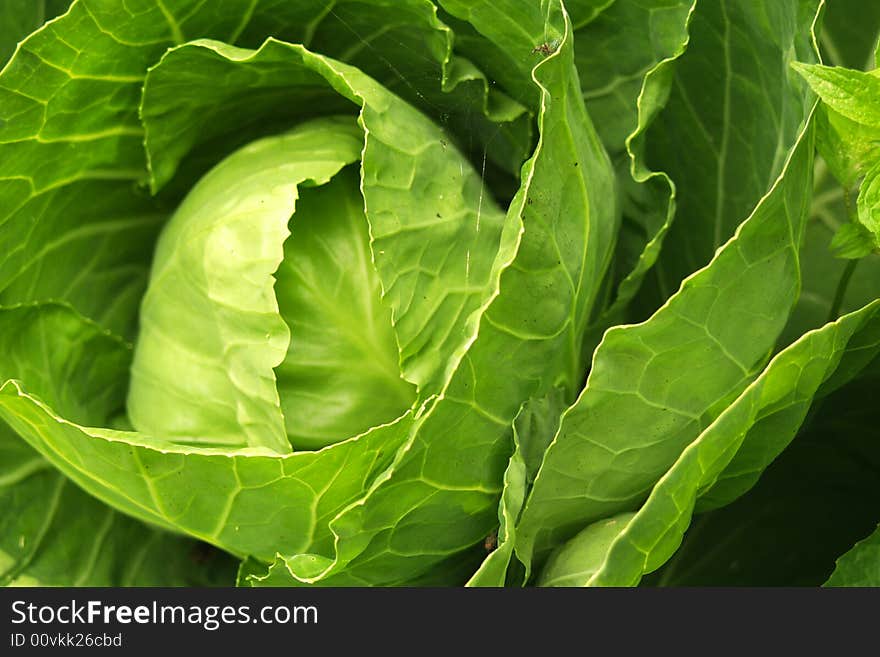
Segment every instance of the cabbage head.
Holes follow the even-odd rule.
[[[75,0],[71,2],[10,2],[1,7],[0,78],[0,509],[0,581],[9,584],[116,585],[630,585],[666,563],[680,545],[694,514],[738,504],[800,429],[813,402],[875,370],[879,317],[875,255],[868,255],[850,290],[810,290],[841,272],[811,216],[817,97],[790,64],[819,62],[815,35],[821,0],[779,0],[770,12],[753,2],[693,0],[336,0]]]

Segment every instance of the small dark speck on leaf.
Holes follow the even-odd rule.
[[[487,553],[494,551],[498,545],[497,532],[493,532],[487,536],[484,541],[484,548]]]
[[[439,212],[435,214],[437,218],[442,218],[441,214]]]

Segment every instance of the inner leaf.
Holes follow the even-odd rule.
[[[349,166],[323,186],[302,189],[290,226],[291,234],[284,244],[284,258],[276,274],[275,292],[281,314],[291,331],[290,345],[284,361],[274,370],[288,437],[295,450],[318,449],[397,418],[411,406],[416,397],[415,386],[401,378],[398,347],[393,332],[390,309],[382,302],[380,281],[372,260],[357,169]]]

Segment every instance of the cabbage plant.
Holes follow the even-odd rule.
[[[880,14],[853,1],[661,0],[290,0],[94,0],[11,2],[0,12],[0,241],[0,578],[16,585],[558,585],[870,583],[880,581],[876,534],[834,563],[877,525],[878,447],[870,443],[880,346],[880,162],[877,82],[872,57]],[[828,531],[803,550],[817,504],[827,505]],[[816,484],[802,491],[804,470]]]

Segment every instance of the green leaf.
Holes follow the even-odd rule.
[[[858,221],[873,237],[875,249],[880,248],[880,158],[878,158],[871,168],[867,172],[861,184],[857,202]]]
[[[878,246],[875,238],[871,232],[860,223],[847,222],[840,227],[831,240],[830,248],[835,257],[846,259],[860,259],[872,253]]]
[[[554,4],[545,0],[540,2],[524,3],[513,0],[504,0],[490,4],[481,0],[440,0],[439,4],[448,13],[471,26],[481,38],[472,40],[473,44],[464,41],[465,52],[474,58],[479,52],[481,63],[491,78],[495,79],[519,101],[532,108],[537,107],[540,99],[539,91],[532,82],[531,71],[545,54],[540,51],[542,44],[548,53],[558,47],[561,35],[558,31],[548,31],[548,10]]]
[[[226,555],[205,545],[146,526],[102,504],[75,486],[3,425],[0,429],[0,503],[5,511],[0,521],[0,583],[7,586],[190,586],[229,585],[233,582],[235,562]]]
[[[635,514],[611,525],[592,525],[558,550],[548,563],[544,581],[564,584],[620,586],[636,584],[643,574],[655,570],[671,556],[678,546],[689,524],[698,495],[707,488],[730,483],[719,479],[729,462],[736,463],[745,452],[759,457],[762,465],[755,468],[755,477],[796,434],[821,384],[829,379],[839,367],[849,371],[848,359],[866,359],[865,348],[875,355],[880,351],[880,302],[876,302],[802,338],[776,356],[756,380],[713,422],[689,445],[652,490],[647,500]]]
[[[784,309],[791,308],[798,296],[799,275],[798,252],[808,209],[813,147],[812,130],[803,129],[778,179],[756,209],[707,267],[689,277],[659,311],[643,324],[610,328],[594,354],[589,379],[577,402],[566,411],[557,437],[549,447],[519,525],[517,554],[525,562],[545,557],[548,551],[593,521],[636,507],[684,449],[758,373],[785,323]]]
[[[617,3],[594,22],[576,33],[576,41],[584,44],[576,49],[581,84],[589,111],[596,116],[599,133],[611,153],[618,152],[624,144],[628,158],[619,160],[618,173],[623,200],[622,205],[623,220],[613,275],[614,296],[600,316],[594,319],[588,338],[590,351],[598,344],[604,330],[622,320],[627,307],[638,292],[646,275],[656,262],[674,217],[676,189],[674,183],[664,171],[651,171],[645,160],[647,134],[651,124],[667,102],[674,79],[675,62],[685,53],[689,41],[688,28],[696,6],[695,1],[670,3],[666,0],[646,3]],[[656,23],[663,24],[662,37],[650,51],[630,48],[630,43],[652,41]]]
[[[504,586],[508,581],[511,561],[514,556],[516,523],[530,488],[538,471],[544,452],[558,429],[558,423],[565,406],[565,397],[560,389],[554,389],[543,398],[530,400],[524,404],[514,420],[513,431],[514,451],[505,470],[502,495],[498,510],[499,529],[486,540],[496,545],[466,585],[474,587],[493,587]]]
[[[213,4],[193,13],[193,1],[175,3],[168,14],[177,30],[173,30],[158,4],[145,2],[134,21],[120,3],[74,3],[68,12],[30,35],[0,75],[0,216],[4,243],[13,246],[0,252],[0,303],[55,299],[65,300],[106,327],[129,337],[134,334],[137,307],[143,291],[156,236],[167,211],[136,188],[135,183],[144,179],[143,132],[136,114],[145,72],[180,33],[210,36],[229,35],[251,1],[231,0],[219,14]]]
[[[389,310],[381,299],[381,283],[373,265],[367,225],[356,172],[348,168],[322,187],[302,190],[292,224],[292,236],[285,242],[284,258],[277,273],[275,289],[281,314],[293,335],[284,361],[274,370],[288,437],[295,449],[316,449],[396,419],[414,403],[415,388],[401,378],[397,348]]]
[[[816,64],[806,64],[793,61],[792,66],[807,82],[824,103],[847,119],[871,128],[880,128],[880,78],[875,74],[837,67],[832,67]]]
[[[694,0],[642,0],[638,2],[615,2],[590,22],[579,25],[575,17],[575,56],[585,102],[606,148],[614,155],[625,149],[627,140],[634,131],[644,132],[653,117],[665,104],[673,78],[670,63],[684,53],[688,38],[688,24],[696,6]]]
[[[631,512],[625,512],[589,525],[563,546],[552,554],[537,580],[537,586],[583,586],[590,581],[602,567],[606,553],[620,534],[632,520],[635,514]]]
[[[844,223],[848,223],[844,191],[830,174],[823,160],[817,159],[815,183],[810,217],[800,255],[802,270],[802,289],[798,302],[778,343],[781,347],[790,344],[806,332],[819,327],[843,314],[854,311],[878,297],[876,282],[880,273],[880,256],[870,255],[860,260],[847,278],[848,261],[833,256],[830,245],[834,235]],[[836,314],[831,315],[836,298],[840,301]]]
[[[490,535],[484,545],[490,552],[480,566],[467,582],[468,587],[503,587],[507,581],[511,560],[514,556],[515,536],[515,524],[527,494],[526,468],[516,430],[514,430],[514,451],[511,456],[504,474],[502,496],[499,504],[498,517],[499,525],[497,530]]]
[[[812,31],[820,3],[816,0],[786,0],[775,2],[773,12],[757,11],[754,4],[726,1],[698,3],[689,26],[690,39],[685,53],[677,60],[669,99],[645,136],[647,167],[666,172],[676,185],[676,214],[657,262],[638,302],[638,320],[647,316],[668,299],[686,276],[706,265],[771,188],[801,132],[801,127],[815,100],[788,68],[791,60],[816,60]]]
[[[836,568],[824,586],[834,587],[845,586],[872,587],[880,586],[880,527],[873,534],[858,543],[850,550],[838,559]]]
[[[816,120],[817,128],[817,150],[824,159],[834,176],[847,191],[851,190],[865,173],[880,157],[880,128],[867,126],[850,120],[827,106],[823,105],[817,114]]]
[[[136,433],[94,428],[108,423],[107,417],[121,406],[124,388],[117,384],[124,379],[131,355],[130,348],[63,305],[45,304],[0,310],[0,381],[0,417],[55,467],[88,492],[117,509],[156,526],[197,537],[237,555],[271,560],[279,549],[314,554],[326,560],[335,554],[331,523],[344,507],[360,498],[377,475],[387,468],[412,427],[412,414],[319,452],[302,452],[281,457],[265,449],[226,450],[180,446]],[[65,410],[64,419],[51,406]]]
[[[0,504],[6,511],[0,520],[0,579],[4,584],[56,586],[175,585],[229,584],[232,579],[232,560],[210,550],[203,552],[196,543],[146,526],[115,511],[81,491],[15,435],[5,423],[0,423]],[[96,425],[103,424],[122,404],[124,392],[116,383],[124,377],[130,358],[130,349],[63,305],[57,304],[31,304],[0,310],[0,380],[26,379],[42,400],[63,409],[69,419]]]
[[[440,0],[438,4],[455,19],[444,18],[456,31],[456,45],[481,65],[488,75],[521,102],[531,108],[537,108],[540,98],[539,90],[532,82],[532,70],[539,61],[558,48],[561,37],[559,30],[547,29],[554,24],[547,21],[554,3],[546,1],[527,3],[510,0],[488,3],[481,0]],[[614,4],[615,0],[571,0],[565,4],[576,30],[588,25]],[[462,29],[462,25],[472,27],[472,30]]]
[[[673,586],[725,585],[730,586],[817,586],[827,580],[838,557],[877,526],[876,500],[880,492],[875,432],[878,416],[874,399],[878,382],[876,360],[872,372],[847,385],[828,398],[815,403],[800,434],[764,472],[754,488],[729,506],[696,516],[679,549],[667,565],[645,582]],[[859,350],[848,348],[848,356],[856,356]],[[831,378],[837,378],[844,368],[838,367]]]
[[[282,458],[262,451],[239,450],[233,453],[215,449],[175,446],[140,434],[84,427],[65,420],[13,381],[0,387],[0,416],[52,464],[90,493],[123,512],[162,527],[194,536],[239,556],[251,555],[269,561],[280,548],[328,563],[334,556],[331,522],[348,505],[356,501],[379,473],[385,470],[408,433],[412,418],[409,414],[393,424],[374,428],[369,433],[317,452],[299,452]]]
[[[771,426],[746,437],[740,449],[725,470],[711,486],[701,493],[700,509],[714,508],[728,504],[753,486],[766,467],[778,456],[791,440],[798,426],[786,431],[781,426]],[[838,342],[845,341],[846,353],[834,355],[833,367],[820,379],[822,383],[832,372],[835,376],[815,394],[823,396],[847,381],[856,377],[880,351],[880,323],[873,318],[878,302],[872,302],[860,310],[849,314],[817,331],[829,334]],[[816,363],[798,366],[803,370],[802,378],[815,377]],[[812,331],[781,353],[786,353],[818,334]],[[855,325],[855,329],[847,329],[847,325]],[[814,372],[808,370],[807,365],[813,368]],[[802,389],[806,384],[799,382]]]

